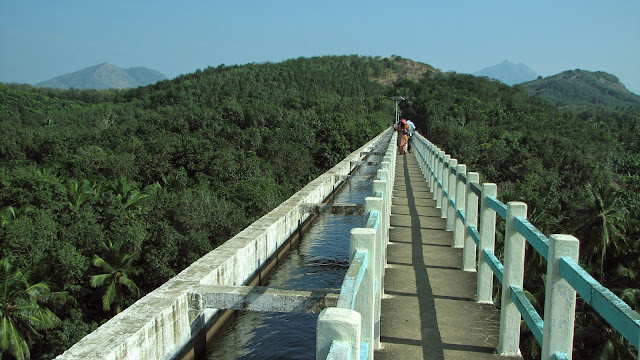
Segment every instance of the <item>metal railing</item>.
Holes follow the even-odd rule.
[[[380,349],[380,321],[381,301],[384,290],[384,274],[386,262],[386,247],[388,242],[391,207],[391,201],[396,163],[396,135],[394,131],[373,184],[374,196],[365,198],[365,211],[366,219],[365,228],[352,228],[350,236],[350,265],[340,290],[337,306],[324,309],[318,317],[316,337],[316,359],[373,359],[374,349]]]
[[[570,235],[556,234],[548,238],[535,228],[527,219],[527,204],[520,202],[510,202],[506,205],[498,200],[496,184],[489,183],[479,184],[479,173],[471,172],[418,133],[413,142],[417,152],[416,157],[443,218],[446,218],[446,230],[453,231],[453,247],[463,247],[463,271],[477,271],[477,303],[492,303],[493,275],[502,283],[499,354],[504,356],[519,355],[520,325],[523,318],[542,348],[542,359],[570,359],[572,355],[576,298],[576,293],[637,349],[640,349],[640,315],[609,290],[600,284],[578,265],[579,240]],[[523,288],[526,241],[547,261],[545,288],[544,320],[526,297]],[[495,254],[496,224],[496,214],[505,220],[504,249],[504,263],[500,262]]]

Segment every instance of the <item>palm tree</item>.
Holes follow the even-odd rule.
[[[149,196],[148,194],[143,194],[138,190],[134,188],[134,184],[129,183],[124,176],[117,179],[115,184],[112,185],[111,188],[116,195],[116,200],[120,203],[126,208],[135,205],[140,201]]]
[[[596,255],[600,254],[600,273],[602,276],[607,253],[609,249],[618,254],[626,243],[624,234],[626,221],[628,221],[628,211],[624,206],[622,201],[622,192],[610,184],[599,180],[594,186],[590,182],[586,186],[586,205],[583,211],[585,217],[579,229],[582,239],[586,241],[586,246],[581,247],[588,253],[588,263],[592,265],[592,261]]]
[[[78,211],[82,204],[90,198],[95,195],[99,192],[99,188],[94,184],[92,185],[89,180],[86,179],[81,182],[75,180],[71,180],[67,182],[67,186],[68,204],[72,211]]]
[[[47,284],[42,282],[32,285],[28,282],[28,277],[18,268],[14,266],[6,259],[1,259],[0,264],[0,286],[2,286],[0,293],[0,354],[8,354],[20,360],[30,358],[30,352],[31,336],[37,334],[38,330],[50,329],[62,323],[60,319],[46,307],[40,305],[39,301],[46,301],[51,293]]]
[[[93,264],[103,270],[104,274],[95,275],[91,277],[91,286],[95,288],[106,284],[107,287],[103,296],[103,308],[106,312],[111,309],[112,304],[115,304],[115,308],[116,314],[122,311],[127,299],[125,296],[125,289],[129,290],[138,299],[143,293],[131,279],[130,276],[140,273],[141,269],[133,264],[140,254],[138,252],[126,253],[122,248],[122,240],[117,240],[113,242],[108,240],[107,243],[102,243],[103,247],[106,251],[105,259],[95,254],[93,258]]]
[[[37,170],[37,174],[41,176],[44,180],[52,180],[56,179],[58,174],[56,169],[43,167],[45,168],[43,168],[39,170]]]
[[[12,206],[8,206],[0,212],[0,227],[5,227],[9,222],[29,213],[34,212],[35,208],[29,205],[19,208],[15,208]]]

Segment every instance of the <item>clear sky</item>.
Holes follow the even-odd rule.
[[[346,0],[183,0],[113,0],[103,1],[71,0],[0,0],[0,82],[35,83],[105,62],[124,68],[142,66],[157,70],[171,78],[211,66],[283,61],[290,58],[330,55],[400,56],[429,64],[441,70],[472,73],[505,60],[525,64],[538,74],[546,76],[573,69],[608,72],[615,75],[633,92],[640,95],[640,1],[636,0],[562,0],[510,1],[414,0],[410,1]]]

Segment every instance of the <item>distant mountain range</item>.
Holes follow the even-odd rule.
[[[567,71],[542,79],[543,78],[521,84],[521,86],[525,87],[529,94],[537,96],[561,105],[578,106],[590,106],[594,105],[599,106],[622,107],[640,107],[640,96],[629,91],[619,80],[616,76],[600,71],[594,72],[577,69]]]
[[[640,97],[626,89],[616,76],[601,71],[595,72],[580,70],[570,70],[545,78],[541,77],[524,64],[515,64],[509,61],[504,61],[499,64],[485,68],[472,74],[476,76],[484,76],[496,79],[508,85],[514,85],[519,84],[525,88],[529,94],[538,96],[561,106],[575,107],[579,106],[640,107]]]
[[[166,80],[167,76],[157,71],[142,67],[136,67],[125,69],[116,66],[105,62],[101,64],[93,66],[71,73],[35,84],[39,87],[44,87],[66,89],[70,88],[83,89],[108,89],[112,88],[116,89],[131,88],[152,84],[162,80]]]
[[[476,76],[484,76],[502,81],[504,83],[510,85],[518,84],[536,79],[540,76],[523,63],[515,64],[506,60],[499,64],[485,68],[472,74]]]

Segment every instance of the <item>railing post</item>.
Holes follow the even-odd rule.
[[[434,153],[435,153],[434,147],[430,142],[427,146],[428,152],[427,156],[428,170],[429,177],[428,179],[428,183],[429,187],[432,192],[433,193],[435,189],[434,184],[433,185],[434,181],[435,175],[434,177],[435,165],[435,160],[434,162],[435,157]]]
[[[374,318],[375,300],[374,292],[375,286],[374,276],[375,268],[375,230],[368,228],[352,228],[350,234],[350,246],[349,259],[353,259],[355,253],[359,250],[365,250],[367,253],[367,262],[364,277],[357,293],[355,305],[355,310],[361,314],[361,340],[368,342],[369,359],[373,359],[374,343],[374,330],[375,322]]]
[[[375,252],[376,256],[373,260],[374,264],[374,308],[374,322],[373,347],[374,345],[376,350],[381,348],[380,339],[380,327],[381,305],[383,281],[383,270],[384,264],[382,255],[384,251],[383,248],[383,228],[384,208],[383,199],[378,197],[365,197],[365,215],[373,211],[377,211],[379,215],[379,224],[375,237]]]
[[[432,144],[430,147],[429,158],[429,165],[430,179],[429,186],[433,194],[434,194],[435,196],[437,186],[436,181],[437,172],[436,151],[435,145]]]
[[[423,174],[428,186],[429,180],[429,164],[428,166],[429,155],[428,144],[425,138],[424,141],[418,141],[420,144],[419,148],[420,150],[422,160],[423,168],[422,166]],[[418,136],[416,139],[420,139]]]
[[[479,174],[476,172],[469,172],[467,175],[467,183],[465,187],[465,191],[466,195],[465,204],[464,240],[463,259],[463,271],[476,271],[476,244],[471,235],[469,228],[471,225],[477,229],[478,205],[478,196],[471,189],[472,183],[479,183]]]
[[[456,169],[456,175],[455,207],[453,212],[454,224],[454,237],[453,246],[457,248],[463,248],[464,244],[465,226],[463,220],[458,216],[459,211],[465,212],[466,192],[467,189],[462,179],[460,179],[460,174],[464,175],[466,179],[466,165],[458,165]]]
[[[484,256],[484,250],[494,251],[495,245],[496,213],[487,205],[487,196],[497,197],[497,188],[496,184],[490,183],[486,183],[482,185],[482,190],[480,216],[480,242],[478,252],[477,296],[477,302],[482,303],[487,303],[492,304],[493,278],[493,273],[490,267],[487,263]]]
[[[451,203],[452,198],[455,201],[457,181],[456,179],[457,175],[457,159],[450,159],[449,163],[448,180],[448,194],[446,200],[447,207],[444,211],[443,216],[447,218],[445,222],[447,231],[454,231],[455,214],[455,207]]]
[[[382,265],[381,272],[381,276],[384,276],[386,265],[386,248],[389,241],[389,233],[390,205],[389,191],[387,187],[388,181],[378,180],[374,180],[373,189],[374,193],[378,192],[382,192],[383,196],[382,201],[382,208],[380,221],[381,229],[381,240],[379,256]],[[384,284],[384,282],[381,287],[384,288]],[[384,290],[382,292],[384,295]]]
[[[316,360],[325,360],[334,341],[343,341],[349,344],[351,348],[351,354],[353,358],[359,359],[360,351],[361,329],[361,316],[358,312],[348,309],[331,307],[325,309],[319,314],[316,331]]]
[[[441,192],[440,190],[439,193],[438,199],[441,211],[441,217],[445,218],[447,213],[446,213],[448,205],[447,201],[448,193],[449,167],[450,155],[444,155],[442,163],[442,168],[441,173],[439,177],[442,184]]]
[[[390,178],[392,175],[388,169],[379,169],[377,172],[377,176],[378,180],[374,180],[374,187],[373,191],[376,192],[380,191],[383,192],[384,206],[385,213],[383,218],[384,220],[384,231],[383,236],[385,239],[384,245],[388,244],[389,231],[389,227],[387,215],[390,216],[391,210],[391,198],[393,189],[391,188],[392,184]]]
[[[567,257],[578,263],[579,240],[572,236],[555,234],[550,236],[549,243],[545,295],[543,339],[541,359],[553,359],[554,354],[560,352],[565,354],[568,359],[572,359],[576,297],[576,292],[573,288],[559,273],[559,262],[562,257]]]
[[[428,143],[425,147],[427,152],[425,158],[426,156],[427,162],[427,186],[428,184],[430,190],[433,192],[434,187],[433,186],[433,150],[433,144],[428,140],[424,140]]]
[[[523,287],[524,268],[525,250],[526,240],[520,233],[515,230],[515,217],[521,217],[526,218],[527,208],[526,204],[521,202],[509,202],[507,205],[507,215],[505,228],[504,251],[504,268],[500,316],[500,337],[499,341],[498,354],[504,356],[520,356],[520,351],[519,347],[520,335],[521,315],[516,305],[511,299],[511,286]]]
[[[436,200],[436,208],[441,208],[442,201],[442,197],[443,189],[441,184],[443,184],[443,178],[444,166],[445,158],[444,151],[439,151],[436,160],[436,177],[435,186],[437,191],[434,191],[434,195],[433,199]],[[445,160],[448,161],[448,158]]]
[[[413,140],[413,152],[417,162],[422,174],[423,174],[423,177],[425,173],[424,171],[425,167],[423,158],[422,153],[423,155],[423,147],[422,143],[418,137],[415,133],[412,142]]]

